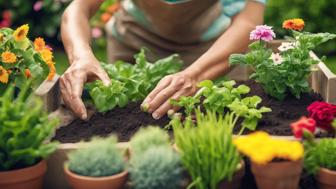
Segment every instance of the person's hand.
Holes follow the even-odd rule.
[[[107,74],[101,67],[97,59],[93,56],[89,56],[85,57],[84,56],[74,61],[71,65],[61,77],[60,82],[61,93],[66,106],[68,106],[75,114],[77,116],[84,120],[87,119],[87,112],[84,104],[81,99],[83,88],[85,83],[98,79],[102,80],[105,85],[107,85],[111,82]]]
[[[173,107],[170,103],[170,99],[178,100],[182,96],[190,96],[195,94],[197,90],[197,83],[198,83],[197,79],[190,74],[184,71],[178,73],[166,76],[160,81],[156,87],[145,99],[142,104],[142,107],[146,107],[148,112],[151,113],[154,119],[159,119],[164,115],[170,110],[177,111],[179,107]]]

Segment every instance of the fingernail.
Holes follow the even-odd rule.
[[[81,118],[82,120],[86,120],[87,118],[87,114],[82,114]]]
[[[160,118],[159,114],[155,113],[154,114],[153,112],[152,117],[157,120]]]

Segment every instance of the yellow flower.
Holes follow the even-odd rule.
[[[15,63],[17,60],[17,58],[15,54],[9,51],[6,51],[1,54],[1,58],[2,62],[12,64],[10,63]]]
[[[8,71],[1,66],[0,67],[0,82],[3,83],[8,83],[9,74]]]
[[[36,51],[43,51],[41,50],[45,49],[45,42],[43,38],[39,37],[35,39],[34,42],[34,47]]]
[[[23,25],[16,29],[13,34],[15,41],[22,41],[26,38],[27,34],[28,34],[29,28],[28,24],[24,24],[26,25]]]
[[[293,19],[285,20],[283,23],[283,28],[286,29],[295,30],[299,31],[303,30],[303,29],[305,25],[304,20],[299,18],[295,18],[297,19]]]
[[[0,34],[0,41],[1,43],[4,39],[4,36],[1,32]]]
[[[44,49],[40,51],[41,56],[43,60],[43,61],[47,63],[52,61],[53,57],[53,55],[50,49],[46,48],[44,48]]]

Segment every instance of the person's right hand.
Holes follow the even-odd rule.
[[[87,112],[84,104],[81,98],[84,85],[86,82],[90,82],[98,79],[102,80],[105,85],[110,85],[110,80],[106,72],[102,68],[99,63],[97,59],[93,56],[84,56],[73,61],[71,65],[61,77],[60,80],[60,84],[61,92],[65,105],[73,111],[75,115],[84,120],[87,119]]]

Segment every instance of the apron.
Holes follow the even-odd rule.
[[[222,7],[219,0],[188,0],[176,3],[171,3],[160,0],[133,0],[133,2],[144,14],[150,25],[146,26],[140,24],[122,7],[107,24],[106,28],[108,35],[108,53],[109,61],[122,60],[130,62],[134,62],[133,55],[138,52],[140,48],[145,47],[148,51],[147,56],[151,61],[168,56],[174,53],[178,53],[187,65],[192,63],[206,51],[212,45],[215,40],[209,41],[200,41],[201,36],[222,13]],[[116,33],[120,37],[115,38],[111,33]],[[112,28],[116,31],[111,32]]]

